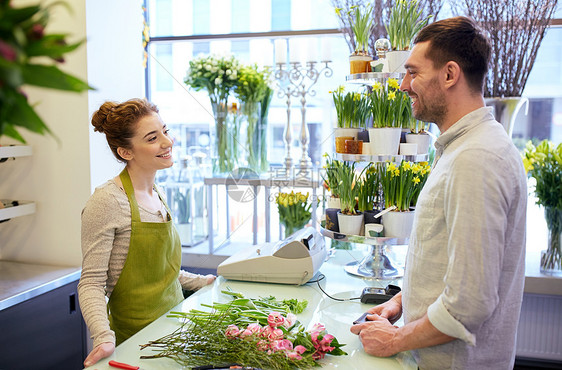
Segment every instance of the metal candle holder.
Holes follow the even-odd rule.
[[[289,174],[293,166],[293,161],[291,155],[291,145],[292,137],[290,119],[290,114],[291,96],[299,98],[300,96],[302,120],[301,124],[300,141],[302,153],[301,158],[297,167],[300,175],[305,176],[310,172],[313,166],[310,156],[308,155],[309,139],[309,132],[306,123],[306,96],[316,96],[316,91],[312,89],[322,73],[326,77],[331,77],[333,72],[329,65],[330,61],[323,61],[318,63],[313,61],[308,61],[305,66],[298,62],[284,63],[276,63],[275,73],[274,75],[279,88],[278,95],[279,98],[286,97],[287,111],[287,123],[284,132],[284,138],[286,154],[284,165],[287,174]],[[315,64],[319,64],[321,68],[317,69]]]

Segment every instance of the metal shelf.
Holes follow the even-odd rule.
[[[32,150],[31,146],[17,145],[13,145],[9,146],[0,146],[0,159],[20,157],[27,156],[31,156],[32,154]]]
[[[7,220],[16,217],[23,216],[35,213],[36,209],[36,205],[34,202],[26,201],[18,201],[19,204],[16,206],[12,206],[12,200],[1,200],[7,207],[0,210],[0,221]]]
[[[364,244],[373,245],[407,245],[410,239],[406,238],[384,237],[373,237],[353,235],[348,235],[336,232],[320,227],[321,234],[332,239],[344,242],[348,242]]]
[[[387,79],[392,78],[399,80],[403,79],[405,77],[405,73],[401,73],[395,72],[396,73],[378,72],[370,72],[366,73],[362,73],[347,75],[345,80],[350,83],[361,84],[369,85],[376,82],[386,82]]]
[[[342,161],[367,162],[384,162],[391,161],[389,162],[399,163],[403,160],[411,162],[423,162],[429,160],[429,154],[407,155],[371,155],[355,154],[335,153],[335,159]]]

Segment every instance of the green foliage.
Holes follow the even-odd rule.
[[[415,36],[428,22],[432,15],[422,19],[422,10],[418,8],[418,2],[415,0],[398,0],[392,9],[388,25],[385,26],[392,46],[392,50],[409,50],[412,42]]]
[[[336,169],[336,174],[338,181],[338,190],[340,198],[341,208],[341,213],[348,215],[353,215],[357,214],[355,210],[356,203],[356,199],[359,193],[359,186],[358,184],[360,176],[355,170],[356,162],[342,162]]]
[[[0,137],[4,135],[25,143],[26,141],[18,131],[16,127],[21,127],[38,134],[53,134],[46,124],[29,103],[23,89],[24,85],[30,85],[57,90],[73,92],[81,92],[92,88],[85,82],[60,70],[57,65],[64,62],[64,55],[77,49],[85,41],[81,41],[71,44],[66,43],[67,34],[44,34],[49,20],[51,8],[57,5],[68,6],[63,2],[56,2],[44,7],[37,5],[18,8],[11,6],[9,1],[0,1]]]
[[[323,171],[322,175],[325,185],[331,193],[333,197],[339,198],[339,192],[338,188],[339,184],[338,175],[338,167],[342,166],[344,163],[337,160],[332,160],[326,152],[323,156],[326,158],[326,163],[323,167],[325,171]]]
[[[407,94],[401,90],[397,80],[390,78],[384,86],[378,82],[373,85],[370,95],[370,106],[373,119],[373,127],[379,128],[382,127],[407,127],[412,118],[411,106],[410,99]]]
[[[350,7],[350,13],[352,22],[351,27],[355,36],[356,46],[355,52],[368,52],[368,45],[369,39],[373,25],[373,9],[372,5],[358,6],[360,5],[355,5]]]
[[[374,202],[379,190],[380,184],[380,179],[378,175],[377,169],[375,164],[371,163],[366,167],[362,173],[364,174],[359,180],[358,203],[358,210],[362,212],[372,210],[374,205]]]
[[[398,211],[408,211],[411,206],[415,206],[418,196],[426,181],[430,171],[430,168],[427,162],[414,163],[405,161],[402,161],[399,166],[391,162],[387,162],[386,164],[379,166],[379,171],[385,202],[385,209],[395,205]]]
[[[562,210],[562,142],[556,146],[548,140],[544,140],[536,146],[531,141],[527,142],[526,147],[522,155],[525,169],[530,177],[535,178],[536,182],[534,191],[537,197],[537,204]]]
[[[337,116],[337,124],[339,128],[364,128],[371,115],[369,99],[367,95],[356,92],[345,92],[343,86],[339,86],[335,91],[329,92],[332,94]]]

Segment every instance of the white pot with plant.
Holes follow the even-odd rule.
[[[380,176],[384,197],[384,203],[385,209],[394,208],[393,210],[386,213],[382,216],[382,223],[384,227],[384,235],[387,237],[408,238],[412,230],[414,212],[410,209],[415,206],[420,192],[429,174],[430,168],[427,162],[421,163],[415,163],[403,161],[398,165],[389,161],[385,165],[380,167]]]
[[[346,92],[344,86],[339,86],[336,90],[331,92],[336,110],[337,120],[337,127],[334,131],[335,144],[337,153],[351,153],[346,147],[346,140],[357,140],[359,131],[365,128],[370,116],[369,100],[367,95],[356,92]]]
[[[399,90],[399,85],[397,79],[388,79],[386,84],[382,84],[378,82],[373,85],[372,91],[369,95],[371,112],[373,119],[373,128],[369,128],[369,139],[370,153],[373,155],[397,155],[398,151],[404,118],[404,111],[410,103],[407,94]]]
[[[370,72],[370,62],[373,58],[368,51],[368,45],[373,25],[373,9],[372,5],[353,5],[347,13],[347,17],[353,33],[355,48],[354,52],[349,56],[350,66],[350,74]],[[338,17],[342,18],[341,8],[335,8]]]
[[[426,25],[432,16],[422,17],[422,10],[418,8],[418,2],[414,0],[398,0],[392,9],[389,21],[385,28],[386,28],[390,42],[391,42],[392,50],[386,53],[386,57],[388,65],[389,72],[405,73],[404,64],[409,56],[413,39],[418,32]]]
[[[337,167],[338,189],[340,197],[341,209],[338,214],[339,232],[348,235],[361,235],[363,228],[363,214],[355,209],[356,205],[356,201],[359,191],[358,180],[359,182],[359,177],[355,170],[355,162],[348,163],[340,161],[341,165]]]
[[[417,144],[417,154],[428,154],[431,142],[431,136],[428,134],[427,129],[429,123],[423,122],[412,118],[410,126],[410,132],[406,134],[406,143],[413,143]]]

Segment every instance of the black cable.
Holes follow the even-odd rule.
[[[324,274],[320,274],[318,278],[315,280],[311,280],[306,284],[311,283],[317,283],[319,289],[329,298],[336,301],[346,301],[357,300],[361,299],[361,297],[357,297],[345,299],[336,298],[331,296],[328,293],[327,294],[321,286],[319,282],[326,278]]]

